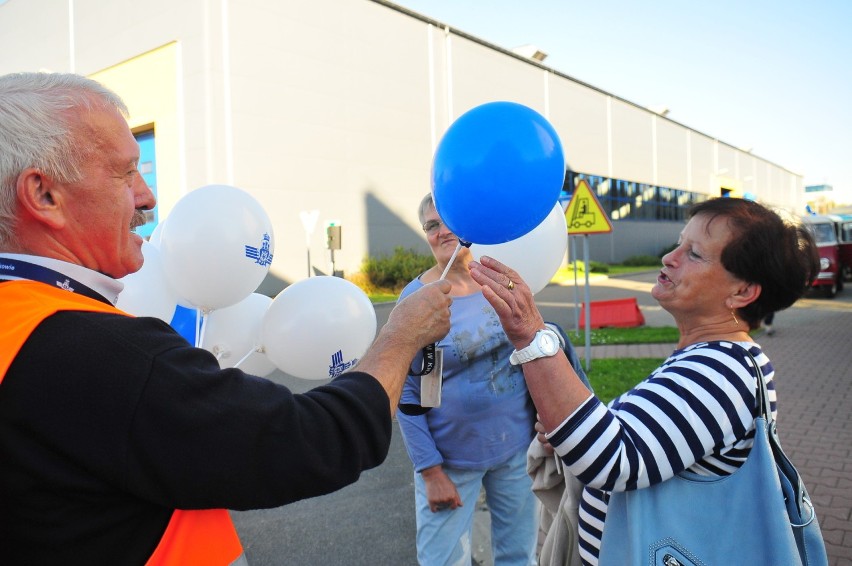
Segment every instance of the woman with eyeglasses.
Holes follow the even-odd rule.
[[[471,564],[472,526],[480,490],[484,487],[492,525],[492,549],[495,565],[534,565],[537,535],[537,500],[532,491],[532,482],[526,471],[526,452],[535,433],[535,412],[519,365],[512,365],[509,359],[513,349],[494,310],[483,297],[480,285],[472,279],[468,267],[472,259],[469,249],[462,247],[445,277],[452,285],[451,330],[436,346],[441,351],[443,386],[440,405],[421,415],[397,414],[408,453],[414,466],[418,562],[424,566],[441,566],[449,564]],[[403,290],[400,300],[425,285],[440,278],[458,245],[458,239],[441,221],[430,194],[423,199],[419,208],[419,218],[437,264],[423,273]],[[408,376],[400,403],[416,405],[420,403],[420,377]]]

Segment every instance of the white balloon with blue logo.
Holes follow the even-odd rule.
[[[274,254],[274,236],[270,218],[257,200],[245,191],[228,185],[208,185],[189,192],[177,202],[163,226],[159,245],[166,277],[182,303],[187,303],[206,312],[236,304],[254,292],[268,273]]]
[[[377,324],[375,309],[366,294],[353,283],[339,277],[319,276],[299,281],[289,286],[277,295],[267,310],[261,326],[261,344],[268,358],[283,372],[298,378],[309,380],[332,379],[351,369],[366,352],[376,336]]]

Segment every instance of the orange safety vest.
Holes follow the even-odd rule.
[[[147,566],[180,566],[245,564],[243,551],[235,528],[227,511],[223,509],[190,511],[175,510],[159,544],[147,562]],[[15,357],[34,329],[48,316],[63,310],[104,312],[132,316],[112,306],[44,283],[25,280],[17,280],[0,284],[0,309],[3,313],[4,322],[0,330],[0,384]]]

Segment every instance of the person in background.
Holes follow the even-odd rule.
[[[399,414],[398,418],[406,447],[414,468],[418,560],[421,566],[471,565],[472,526],[478,498],[483,487],[490,514],[494,565],[535,565],[537,530],[537,505],[526,470],[526,451],[534,435],[535,413],[519,366],[510,363],[511,346],[494,311],[483,296],[479,284],[471,278],[468,266],[472,258],[468,248],[461,248],[446,276],[452,287],[451,324],[449,334],[436,345],[443,357],[443,387],[440,406],[420,415]],[[458,238],[442,223],[430,194],[419,205],[419,218],[437,264],[422,274],[403,290],[400,300],[439,280],[458,244]],[[416,406],[420,400],[420,377],[410,375],[405,384],[401,402]]]
[[[774,310],[764,317],[763,321],[763,325],[765,329],[767,336],[773,336],[775,332],[773,325],[775,313]]]
[[[123,285],[117,280],[142,267],[142,239],[132,231],[144,223],[144,211],[154,208],[156,199],[138,172],[139,148],[125,121],[126,108],[118,96],[95,81],[73,74],[22,73],[0,76],[0,342],[0,555],[4,564],[245,564],[242,547],[226,509],[269,508],[334,491],[357,480],[361,471],[380,465],[389,450],[393,417],[410,362],[421,348],[445,336],[449,328],[450,283],[437,281],[399,303],[357,367],[328,384],[298,396],[282,386],[235,369],[221,370],[214,355],[191,346],[166,323],[154,318],[131,316],[113,307]]]
[[[584,564],[597,565],[601,539],[606,530],[608,492],[640,489],[668,480],[686,468],[701,475],[726,476],[737,470],[747,458],[755,436],[756,380],[747,351],[753,355],[765,375],[773,414],[775,410],[774,366],[750,334],[767,314],[790,306],[805,293],[813,276],[820,270],[814,239],[802,225],[785,222],[777,213],[755,202],[732,198],[716,198],[694,205],[676,248],[662,258],[663,267],[650,294],[674,317],[680,335],[677,347],[667,360],[634,388],[605,405],[584,386],[562,353],[540,357],[523,364],[524,376],[549,441],[569,471],[585,485],[579,512],[579,554]],[[545,325],[529,291],[516,272],[491,258],[470,263],[471,275],[495,310],[511,342],[520,350],[537,341]],[[712,529],[713,525],[695,525],[695,529]]]

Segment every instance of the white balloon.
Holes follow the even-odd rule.
[[[253,351],[239,366],[240,369],[249,374],[261,377],[266,377],[272,374],[277,368],[263,351]]]
[[[221,367],[226,368],[234,367],[239,362],[238,367],[247,373],[264,377],[272,373],[277,367],[261,352],[256,351],[260,346],[260,330],[266,312],[272,301],[270,297],[257,293],[253,293],[235,305],[212,311],[206,319],[201,347],[216,355]]]
[[[167,278],[181,301],[207,311],[233,305],[254,292],[268,272],[274,252],[274,239],[271,221],[261,205],[249,194],[237,188],[224,185],[210,185],[191,191],[177,202],[162,230],[160,247]]]
[[[473,244],[470,249],[473,256],[476,260],[484,255],[490,256],[518,272],[534,294],[544,289],[562,265],[567,248],[567,225],[561,205],[557,203],[547,217],[533,230],[514,240],[499,244],[487,245]]]
[[[119,280],[125,285],[118,298],[116,306],[124,311],[137,316],[148,316],[158,318],[170,323],[176,307],[177,298],[167,281],[164,273],[161,254],[158,249],[147,241],[143,241],[142,248],[144,262],[140,270]]]
[[[165,224],[165,220],[161,220],[155,227],[148,239],[149,243],[159,250],[161,245],[163,228]],[[197,308],[189,301],[177,295],[177,293],[173,290],[172,290],[178,305],[186,308],[195,309]],[[168,281],[164,271],[163,276]]]
[[[302,280],[287,287],[274,299],[267,312],[262,325],[261,342],[269,359],[283,372],[302,379],[317,380],[333,378],[353,366],[367,350],[375,338],[377,323],[374,307],[365,293],[354,284],[341,278],[329,276],[319,276]]]
[[[148,241],[155,247],[159,249],[161,241],[163,227],[164,225],[164,221],[160,221],[156,226],[149,237]]]

